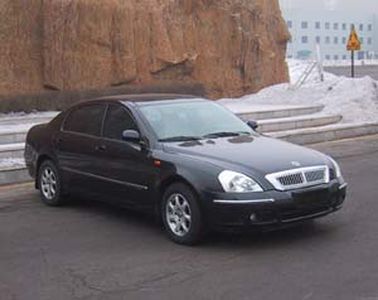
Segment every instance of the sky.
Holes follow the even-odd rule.
[[[304,9],[324,10],[324,9],[340,11],[338,10],[344,10],[348,12],[358,11],[374,13],[378,14],[378,0],[279,0],[282,5],[292,5],[293,8]]]

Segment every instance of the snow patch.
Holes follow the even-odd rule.
[[[0,159],[0,170],[2,171],[18,169],[22,169],[25,168],[25,162],[23,158],[3,158],[5,159]]]
[[[317,70],[314,70],[305,83],[300,87],[296,89],[292,88],[308,66],[308,62],[293,60],[288,60],[291,82],[290,84],[282,84],[276,85],[266,88],[255,94],[248,95],[237,99],[222,99],[218,102],[233,110],[245,110],[248,106],[253,107],[257,105],[300,105],[307,106],[322,105],[325,107],[323,113],[328,114],[338,114],[343,116],[343,123],[378,122],[378,82],[367,76],[362,78],[349,78],[326,73],[324,82],[321,82]]]

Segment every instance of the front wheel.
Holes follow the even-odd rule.
[[[38,176],[38,186],[40,191],[41,199],[46,205],[53,206],[58,206],[63,204],[63,197],[61,189],[61,180],[60,175],[57,168],[53,162],[49,160],[45,160],[41,165],[39,169]]]
[[[198,198],[192,190],[185,184],[178,183],[170,186],[163,195],[162,216],[165,229],[170,239],[179,244],[188,245],[193,245],[199,242],[203,236],[204,232],[201,210],[198,204]]]

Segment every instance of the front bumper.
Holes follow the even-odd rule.
[[[329,214],[341,209],[346,197],[347,184],[341,184],[335,180],[327,184],[312,187],[282,192],[274,190],[268,191],[262,193],[240,194],[212,193],[206,193],[205,197],[206,209],[206,218],[212,227],[243,227],[284,225],[307,220],[321,217]]]

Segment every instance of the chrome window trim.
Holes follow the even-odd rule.
[[[246,200],[222,200],[217,199],[213,200],[214,203],[225,204],[248,204],[265,203],[271,203],[275,202],[275,199],[264,199]]]
[[[89,173],[81,171],[66,167],[63,167],[62,170],[73,173],[90,177],[97,179],[114,183],[126,186],[135,188],[141,190],[148,190],[148,186],[141,185],[124,181],[117,180],[102,176]]]
[[[274,188],[280,191],[285,191],[300,188],[313,186],[321,184],[326,184],[330,182],[329,166],[325,165],[318,165],[320,166],[304,167],[293,169],[286,170],[274,173],[269,174],[265,176],[266,180],[272,184]],[[278,179],[280,177],[289,175],[298,174],[300,172],[303,178],[303,183],[285,186],[280,183]],[[319,170],[324,170],[325,174],[324,180],[316,182],[308,182],[305,175],[306,172],[316,171]]]
[[[347,187],[349,185],[347,183],[343,183],[343,184],[339,186],[339,190],[341,190]]]

